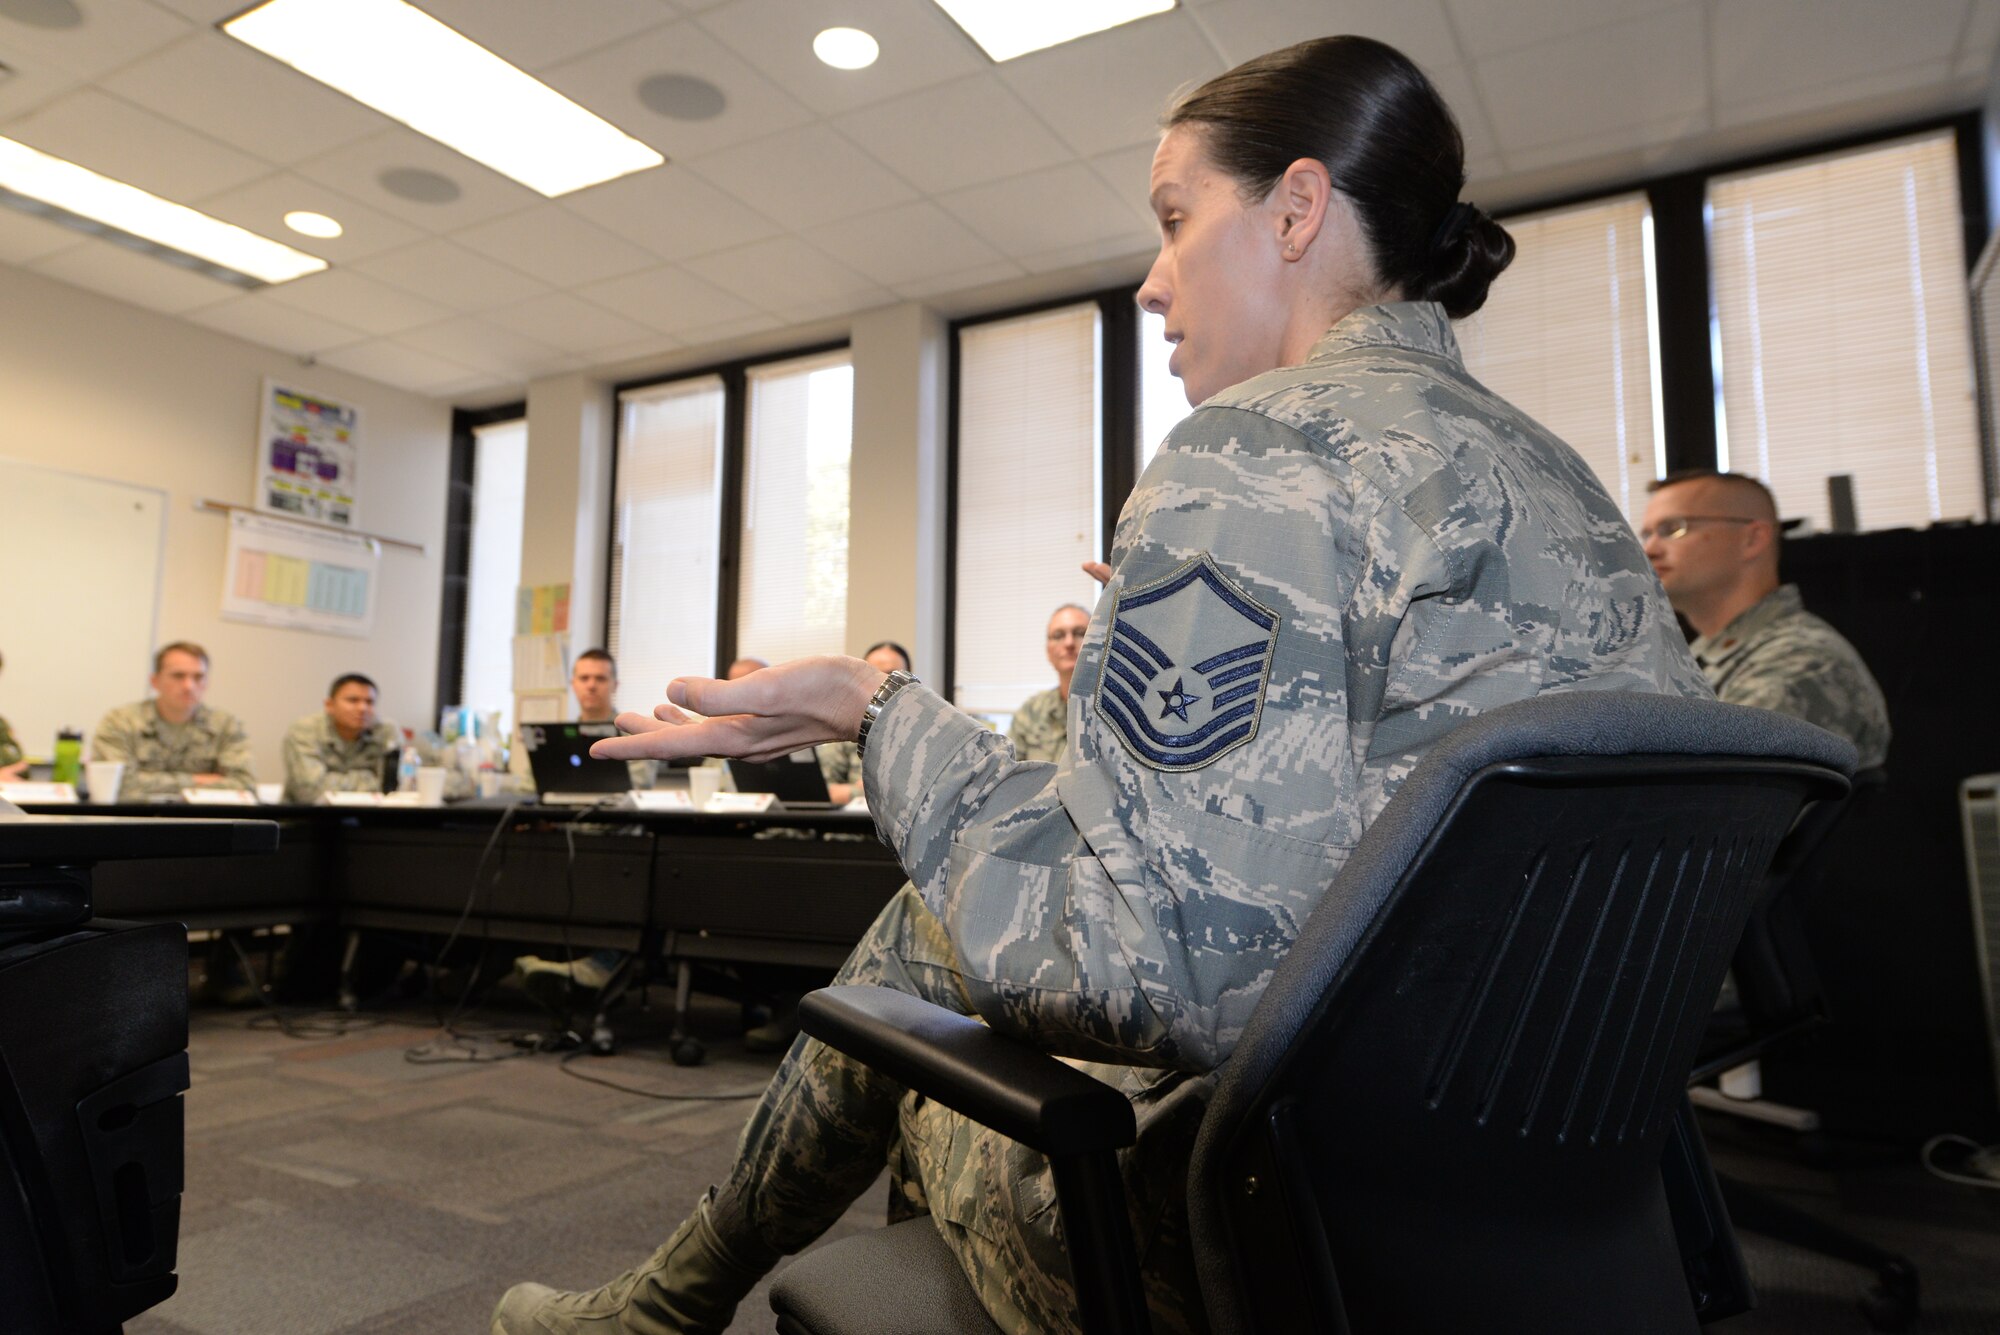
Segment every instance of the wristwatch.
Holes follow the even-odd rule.
[[[874,694],[864,711],[856,739],[857,754],[865,756],[869,735],[876,720],[893,696],[903,688],[916,682],[917,678],[910,672],[901,669],[890,672]]]

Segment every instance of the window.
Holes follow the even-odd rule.
[[[1101,509],[1099,458],[1103,419],[1100,398],[1101,307],[1095,301],[959,329],[959,399],[956,454],[953,661],[956,704],[975,713],[1009,714],[1029,695],[1054,684],[1042,636],[1049,614],[1066,601],[1094,606],[1097,585],[1079,567],[1100,555]]]
[[[528,434],[525,418],[474,426],[472,525],[468,562],[462,670],[455,702],[482,712],[499,710],[503,732],[511,729],[516,592],[520,577],[525,507]]]
[[[1173,348],[1164,339],[1164,318],[1150,312],[1143,312],[1138,321],[1140,343],[1139,468],[1142,472],[1173,427],[1191,413],[1181,381],[1172,374],[1169,368]]]
[[[621,392],[606,646],[618,661],[621,681],[620,707],[652,708],[666,682],[677,676],[715,671],[725,396],[721,377],[707,376]]]
[[[841,352],[753,368],[747,375],[748,415],[739,557],[736,651],[776,662],[807,655],[845,651],[848,570],[849,474],[853,409],[853,373],[850,353]]]
[[[1829,528],[1828,476],[1851,475],[1860,525],[1869,530],[1979,515],[1982,492],[1955,139],[1950,130],[1713,180],[1708,191],[1715,342],[1719,345],[1717,466],[1758,475],[1772,487],[1784,516],[1806,516],[1816,528]]]
[[[1644,195],[1634,194],[1582,206],[1503,220],[1518,246],[1514,260],[1493,285],[1483,309],[1455,326],[1468,370],[1486,386],[1556,434],[1583,457],[1625,515],[1636,516],[1644,507],[1647,483],[1665,473],[1654,316],[1650,207]]]

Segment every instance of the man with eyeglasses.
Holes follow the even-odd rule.
[[[1031,696],[1015,711],[1007,733],[1018,760],[1060,762],[1067,747],[1067,720],[1070,686],[1090,619],[1087,611],[1077,604],[1065,604],[1053,613],[1046,627],[1046,654],[1059,679],[1057,686]]]
[[[1775,503],[1766,485],[1750,476],[1699,469],[1675,473],[1655,483],[1637,534],[1674,607],[1698,633],[1690,648],[1720,700],[1789,714],[1846,737],[1856,745],[1863,768],[1883,764],[1891,729],[1883,693],[1858,653],[1830,624],[1804,610],[1798,588],[1779,580],[1780,527]]]

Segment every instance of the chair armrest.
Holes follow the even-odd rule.
[[[1136,1125],[1132,1105],[1119,1091],[1011,1037],[994,1032],[980,1022],[890,988],[849,985],[820,989],[803,998],[798,1010],[805,1033],[887,1075],[915,1091],[1052,1158],[1112,1150],[1135,1143]]]

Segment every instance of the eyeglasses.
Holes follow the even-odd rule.
[[[1076,627],[1066,629],[1060,628],[1047,631],[1047,639],[1049,643],[1058,643],[1067,640],[1073,640],[1081,643],[1087,636],[1087,627]]]
[[[1657,526],[1640,528],[1636,533],[1642,543],[1647,542],[1656,536],[1666,541],[1676,540],[1685,536],[1695,523],[1751,524],[1759,520],[1737,517],[1693,515],[1664,518]]]

